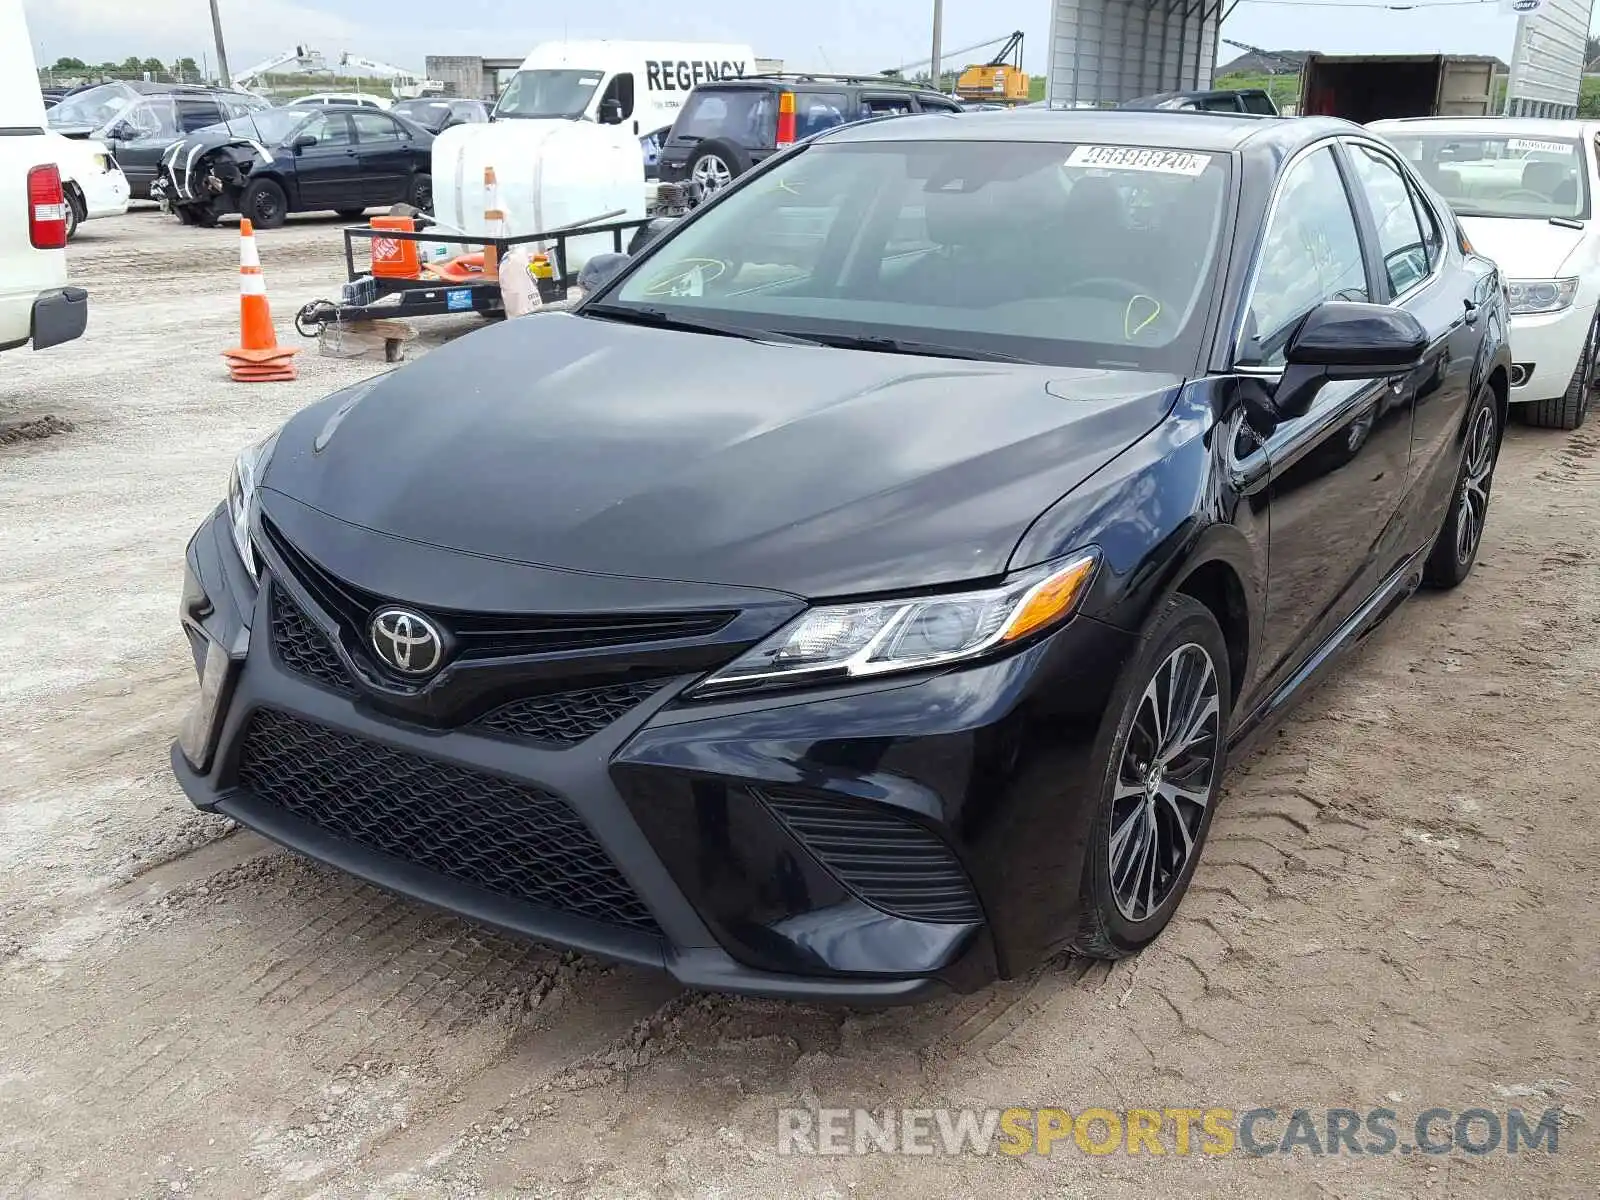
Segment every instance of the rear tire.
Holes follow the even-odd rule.
[[[74,240],[84,219],[85,207],[77,193],[76,187],[74,186],[65,191],[66,209],[66,241],[70,243]]]
[[[1427,586],[1438,589],[1451,589],[1466,579],[1475,563],[1488,513],[1489,499],[1502,435],[1496,398],[1491,388],[1483,386],[1467,419],[1466,433],[1456,485],[1452,492],[1448,514],[1424,568],[1423,581]]]
[[[1139,650],[1114,689],[1096,747],[1099,785],[1098,808],[1080,877],[1078,928],[1069,941],[1077,953],[1112,960],[1139,952],[1163,931],[1188,888],[1211,822],[1224,771],[1232,697],[1228,646],[1212,612],[1189,595],[1169,596],[1146,627]]]
[[[748,154],[736,144],[720,139],[709,139],[699,143],[686,165],[689,182],[701,200],[708,200],[748,170],[751,164]]]
[[[251,220],[255,227],[263,229],[279,229],[286,223],[288,212],[287,196],[282,187],[273,179],[258,179],[250,182],[245,188],[240,201],[240,215]]]
[[[1572,430],[1581,426],[1586,418],[1594,388],[1597,351],[1600,351],[1600,315],[1591,325],[1580,357],[1566,391],[1561,397],[1520,405],[1522,419],[1528,426]]]

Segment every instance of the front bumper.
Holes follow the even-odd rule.
[[[86,210],[85,219],[90,220],[122,215],[127,212],[131,197],[131,189],[128,180],[121,170],[116,168],[102,172],[85,172],[75,179],[84,198]]]
[[[1092,813],[1089,759],[1109,691],[1133,639],[1082,618],[1018,655],[966,670],[833,690],[691,705],[678,698],[699,672],[670,678],[650,697],[577,743],[560,749],[514,741],[473,727],[431,728],[382,712],[381,697],[335,693],[290,666],[273,632],[271,561],[259,592],[245,575],[220,514],[201,527],[189,547],[185,626],[200,662],[219,652],[231,660],[211,755],[198,770],[174,747],[173,771],[196,806],[224,813],[289,847],[389,889],[524,936],[667,971],[686,986],[783,998],[873,1004],[912,1002],[944,987],[965,991],[1032,965],[1076,926],[1077,869]],[[441,859],[449,833],[396,854],[397,830],[412,825],[414,796],[452,803],[451,787],[493,791],[518,820],[553,796],[582,823],[539,869],[565,890],[537,904],[485,880],[480,853],[470,874]],[[338,777],[335,821],[287,808],[273,789],[294,765],[258,766],[263,722],[315,746],[358,747],[364,764],[355,775],[330,759],[324,777]],[[482,828],[430,816],[431,825],[483,841]],[[413,791],[396,800],[386,779]],[[606,863],[574,863],[580,852]]]
[[[1574,307],[1557,313],[1517,315],[1511,317],[1511,351],[1514,364],[1532,366],[1531,372],[1513,384],[1509,399],[1514,403],[1539,401],[1561,397],[1569,386],[1595,315],[1594,304],[1584,308]]]

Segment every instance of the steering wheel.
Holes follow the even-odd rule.
[[[1501,194],[1497,199],[1506,200],[1530,200],[1541,203],[1550,203],[1550,197],[1533,190],[1519,188]]]
[[[1069,281],[1065,289],[1070,292],[1084,291],[1106,294],[1118,299],[1145,294],[1146,289],[1141,285],[1119,277],[1105,276],[1096,276]]]

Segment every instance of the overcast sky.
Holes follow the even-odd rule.
[[[746,0],[669,0],[646,7],[633,0],[585,0],[581,3],[537,4],[507,0],[386,0],[381,4],[307,0],[220,0],[231,67],[237,72],[297,43],[317,48],[332,63],[343,50],[420,71],[426,53],[519,56],[541,41],[583,37],[728,41],[753,44],[757,54],[811,69],[876,70],[928,56],[931,0],[805,0],[759,4]],[[1445,51],[1510,57],[1515,19],[1501,16],[1494,1],[1417,0],[1414,12],[1374,9],[1372,0],[1242,0],[1223,28],[1223,36],[1268,48],[1337,51]],[[67,55],[93,62],[128,57],[213,57],[207,0],[23,0],[41,66]],[[1044,71],[1051,0],[945,0],[945,49],[950,52],[1016,28],[1028,34],[1025,64],[1032,73]],[[1224,45],[1222,62],[1238,52]]]

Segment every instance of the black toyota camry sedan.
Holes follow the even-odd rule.
[[[1509,394],[1505,285],[1440,202],[1382,142],[1343,122],[1179,113],[1046,111],[909,117],[836,129],[773,158],[651,244],[570,312],[504,322],[312,406],[239,456],[225,499],[190,542],[182,615],[201,683],[171,760],[192,801],[367,880],[510,931],[665,971],[695,987],[860,1003],[902,1001],[1017,974],[1063,948],[1109,958],[1138,952],[1172,919],[1202,852],[1227,763],[1418,585],[1459,585],[1474,565]]]

